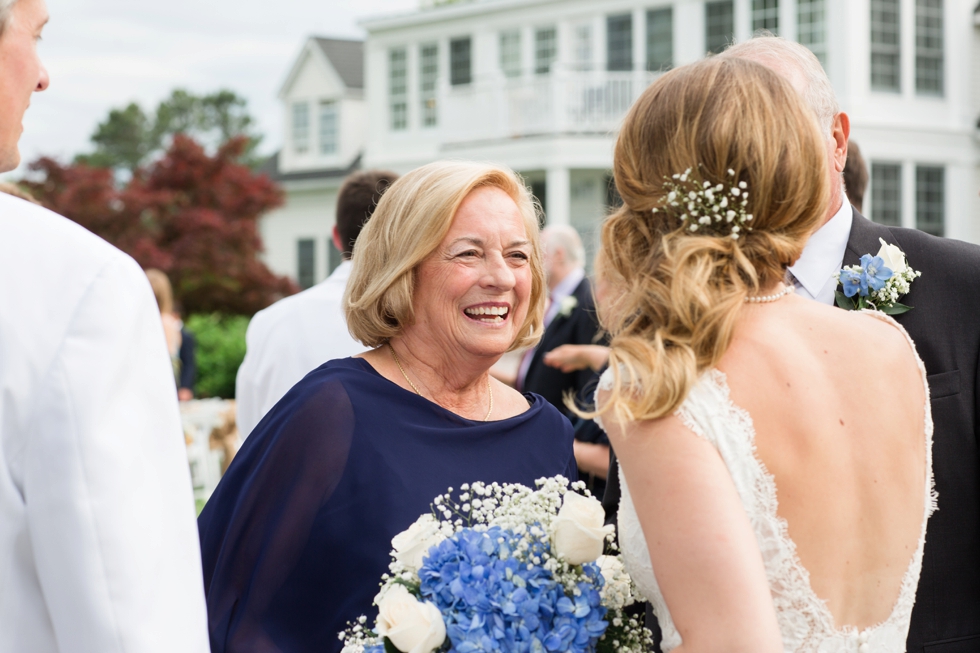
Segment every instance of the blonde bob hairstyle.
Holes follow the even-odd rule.
[[[443,161],[423,166],[401,177],[387,189],[355,243],[352,256],[353,268],[346,289],[343,303],[349,330],[353,337],[369,348],[378,347],[401,334],[404,328],[414,323],[414,293],[419,265],[436,250],[448,232],[461,203],[475,189],[486,187],[499,188],[513,199],[523,219],[528,240],[531,244],[530,266],[532,278],[530,298],[527,315],[510,350],[535,345],[543,329],[545,281],[539,238],[538,213],[531,195],[512,170],[505,167],[482,163]]]
[[[612,412],[620,421],[649,420],[672,414],[679,407],[700,375],[717,364],[730,345],[736,319],[748,296],[770,292],[801,254],[806,241],[827,214],[828,192],[824,140],[814,114],[790,84],[761,64],[734,57],[716,57],[676,69],[660,77],[635,103],[626,118],[614,151],[614,180],[625,203],[603,224],[600,272],[613,297],[601,314],[612,339],[609,365],[615,381],[599,412]],[[664,208],[665,179],[690,168],[698,181],[725,185],[746,181],[752,230],[740,234],[740,238],[689,232],[682,218],[683,209]]]

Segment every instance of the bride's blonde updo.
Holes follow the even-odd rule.
[[[614,164],[615,183],[625,203],[604,223],[598,267],[601,285],[608,289],[601,317],[612,338],[610,364],[616,383],[598,412],[611,412],[622,421],[654,419],[673,413],[680,405],[701,373],[716,365],[730,344],[736,317],[747,296],[768,293],[785,277],[786,269],[798,259],[809,235],[821,225],[827,210],[826,144],[812,113],[789,83],[761,64],[735,58],[713,58],[673,70],[659,78],[637,101],[627,116],[616,145]],[[744,213],[751,214],[750,226],[731,238],[730,231],[690,230],[693,221],[683,202],[675,206],[665,198],[676,183],[673,176],[689,170],[692,182],[728,189],[743,182],[749,197]]]

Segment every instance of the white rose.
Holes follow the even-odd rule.
[[[603,605],[612,610],[618,610],[632,602],[630,578],[621,559],[617,556],[602,555],[596,561],[605,582],[601,593]]]
[[[406,530],[398,534],[392,539],[393,555],[400,562],[415,571],[421,568],[424,558],[432,547],[437,545],[446,538],[440,531],[440,523],[430,514],[426,514],[421,517]]]
[[[393,585],[384,594],[378,606],[379,610],[375,631],[382,637],[387,637],[398,650],[407,653],[430,653],[440,647],[446,639],[446,629],[442,616],[437,607],[431,603],[421,602],[402,585]]]
[[[601,573],[604,578],[606,585],[611,585],[615,583],[626,573],[625,568],[621,560],[617,556],[601,555],[596,561]]]
[[[877,254],[877,256],[883,259],[885,266],[892,270],[895,275],[903,274],[908,268],[906,258],[901,249],[894,245],[886,243],[883,239],[879,238],[882,246]]]
[[[585,497],[574,492],[567,492],[562,506],[552,524],[552,540],[556,554],[570,564],[577,565],[595,561],[602,553],[606,535],[614,531],[614,526],[604,526],[604,511],[600,502],[591,497]]]

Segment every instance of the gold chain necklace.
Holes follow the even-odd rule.
[[[410,378],[407,374],[390,342],[387,342],[387,346],[393,358],[402,375],[416,393],[418,396],[423,396],[420,390]],[[491,381],[488,376],[487,386],[489,399],[489,409],[483,421],[488,421],[493,409],[493,397]]]

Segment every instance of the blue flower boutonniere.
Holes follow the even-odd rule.
[[[843,267],[837,275],[839,285],[835,295],[837,305],[847,310],[874,309],[889,315],[899,315],[908,311],[912,308],[897,301],[909,292],[912,281],[921,276],[921,272],[915,271],[909,266],[905,255],[897,246],[888,244],[883,239],[879,239],[882,246],[876,256],[866,254],[861,257],[859,265]]]

